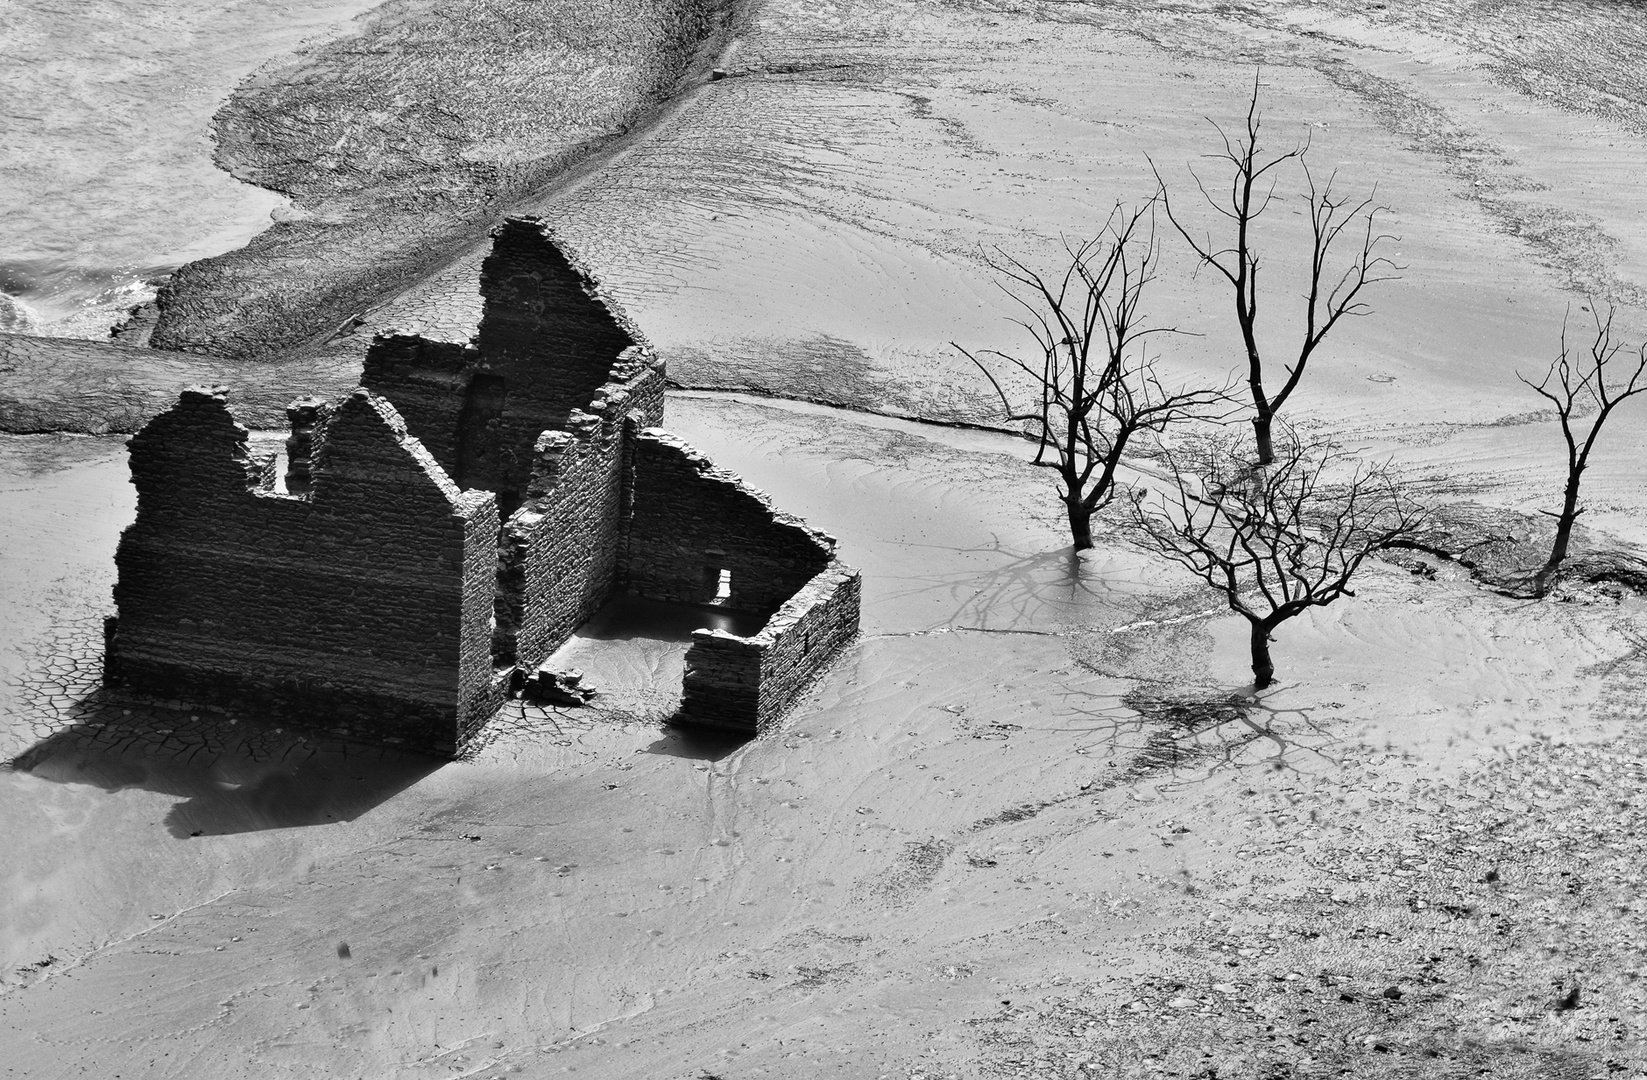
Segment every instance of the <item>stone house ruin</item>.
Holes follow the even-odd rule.
[[[104,681],[114,687],[181,704],[273,716],[360,740],[457,755],[519,685],[616,593],[721,609],[765,620],[752,636],[699,629],[687,651],[679,721],[755,732],[771,724],[858,631],[860,576],[836,559],[833,539],[774,509],[769,500],[662,430],[665,372],[648,345],[567,249],[535,219],[512,219],[499,228],[481,272],[481,315],[468,333],[429,330],[378,335],[366,359],[361,388],[336,405],[304,397],[293,403],[282,486],[274,455],[254,460],[223,388],[185,390],[174,407],[153,419],[129,443],[139,511],[117,548],[116,616],[109,620]]]

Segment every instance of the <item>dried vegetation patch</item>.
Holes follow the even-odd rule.
[[[1426,526],[1420,533],[1395,545],[1385,556],[1387,560],[1421,576],[1435,577],[1437,568],[1426,556],[1459,565],[1485,586],[1515,596],[1530,595],[1535,575],[1548,557],[1555,529],[1549,518],[1469,502],[1433,506]],[[1580,526],[1574,531],[1572,551],[1556,576],[1552,594],[1556,599],[1592,601],[1603,595],[1618,599],[1624,588],[1647,593],[1647,561],[1635,552],[1618,546],[1618,541],[1595,534]]]

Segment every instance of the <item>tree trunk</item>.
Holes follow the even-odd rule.
[[[1255,689],[1261,690],[1266,688],[1274,682],[1274,667],[1270,652],[1268,626],[1254,620],[1251,624],[1251,648],[1252,668],[1255,678]]]
[[[1075,550],[1079,551],[1093,548],[1091,528],[1092,511],[1081,505],[1078,500],[1066,500],[1070,528]]]
[[[1535,593],[1541,597],[1546,594],[1555,572],[1567,556],[1572,532],[1580,510],[1578,506],[1581,473],[1581,469],[1570,472],[1565,492],[1563,509],[1557,520],[1556,534],[1549,558],[1535,578]]]
[[[1259,465],[1270,465],[1274,459],[1274,453],[1272,435],[1272,415],[1262,414],[1252,420],[1257,448]]]

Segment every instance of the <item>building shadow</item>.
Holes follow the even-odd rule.
[[[606,641],[645,638],[663,641],[691,642],[694,631],[705,628],[722,630],[742,636],[750,636],[760,631],[768,616],[714,606],[649,600],[630,596],[618,596],[607,602],[575,632],[578,638]]]
[[[132,701],[99,687],[76,701],[63,703],[51,731],[7,764],[9,768],[49,782],[90,785],[112,793],[132,787],[180,799],[166,815],[165,826],[174,837],[185,838],[329,824],[355,819],[437,770],[445,761],[429,756],[356,743],[271,722],[234,718],[211,712],[178,710]]]
[[[660,738],[643,749],[645,753],[711,762],[722,760],[754,739],[756,735],[731,730],[678,725],[672,721],[661,730]]]

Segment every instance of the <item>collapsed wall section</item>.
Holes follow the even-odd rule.
[[[497,514],[492,494],[459,490],[386,401],[358,390],[315,433],[308,494],[282,494],[271,489],[272,467],[247,458],[247,431],[232,419],[224,390],[186,389],[175,407],[150,422],[129,444],[139,512],[117,548],[117,617],[108,641],[104,679],[112,685],[192,706],[242,710],[356,738],[448,755],[501,704],[501,690],[491,677],[490,626],[495,585]]]
[[[751,637],[741,637],[717,630],[698,630],[686,655],[680,722],[758,733],[768,729],[858,633],[861,595],[861,575],[838,562],[834,563],[810,580],[770,618],[761,632]]]
[[[629,592],[651,599],[722,606],[763,615],[771,614],[832,562],[834,539],[806,526],[800,519],[776,510],[768,497],[663,430],[646,428],[635,440],[633,473],[634,505],[620,575]]]
[[[544,431],[535,446],[535,464],[524,504],[506,523],[499,543],[499,587],[495,649],[499,661],[511,661],[528,672],[536,668],[611,596],[616,582],[619,558],[632,505],[630,446],[642,425],[661,413],[665,380],[661,368],[641,349],[631,349],[614,372],[626,377],[607,383],[588,401],[587,410],[573,410],[563,431]]]

